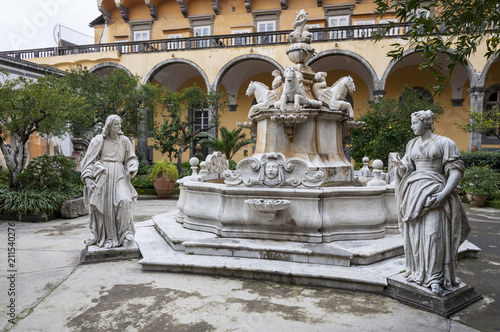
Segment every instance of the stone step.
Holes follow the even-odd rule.
[[[386,277],[370,271],[355,267],[347,267],[289,262],[230,257],[195,255],[190,255],[176,252],[160,256],[150,257],[146,255],[139,263],[144,271],[178,272],[195,273],[222,276],[266,280],[303,285],[309,285],[377,293],[382,293],[387,284]]]

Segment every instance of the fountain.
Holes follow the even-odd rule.
[[[343,153],[343,140],[353,128],[363,124],[354,121],[352,107],[345,99],[348,92],[355,93],[355,86],[351,77],[342,77],[331,87],[327,86],[324,72],[315,73],[306,63],[315,53],[310,44],[311,35],[307,30],[307,14],[303,10],[298,13],[290,39],[292,44],[286,52],[293,64],[282,73],[273,71],[274,80],[271,89],[260,82],[250,82],[246,95],[255,95],[257,102],[249,111],[247,122],[237,124],[241,127],[250,129],[256,140],[255,154],[239,162],[235,171],[229,171],[226,158],[218,151],[201,163],[201,171],[196,173],[197,159],[192,157],[193,175],[179,180],[180,194],[177,205],[178,211],[155,217],[154,226],[158,234],[149,234],[146,240],[138,242],[144,257],[141,263],[144,270],[179,271],[246,277],[383,293],[387,291],[388,279],[403,270],[403,241],[398,228],[394,185],[385,183],[380,176],[382,165],[375,162],[375,178],[365,186],[355,186],[353,167]],[[469,254],[479,250],[469,245]],[[147,253],[150,247],[155,247],[151,255]],[[165,254],[157,254],[160,246]],[[163,239],[153,240],[160,234]]]

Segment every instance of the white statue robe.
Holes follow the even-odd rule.
[[[104,139],[102,135],[98,135],[91,140],[87,153],[82,161],[82,180],[84,184],[87,177],[95,180],[96,186],[92,192],[87,186],[84,192],[85,205],[89,206],[90,218],[90,229],[94,237],[86,241],[87,245],[95,244],[102,248],[107,242],[113,247],[121,246],[127,234],[135,235],[135,231],[133,223],[132,204],[136,202],[137,192],[131,184],[129,172],[132,169],[137,169],[138,163],[131,140],[121,134],[116,143],[108,139]]]
[[[456,190],[446,198],[443,205],[433,209],[424,208],[425,201],[430,195],[438,193],[444,189],[451,169],[456,169],[463,175],[465,168],[456,145],[451,139],[437,135],[429,142],[422,145],[419,136],[408,143],[405,156],[402,161],[406,168],[405,174],[401,177],[397,176],[397,196],[400,227],[404,237],[404,246],[406,265],[405,277],[410,281],[426,287],[436,283],[449,290],[461,282],[456,276],[456,260],[460,244],[465,240],[470,229],[465,211]]]

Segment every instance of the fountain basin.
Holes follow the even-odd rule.
[[[394,191],[388,190],[386,186],[374,187],[333,187],[301,188],[237,187],[224,184],[180,180],[180,196],[178,204],[179,212],[176,219],[187,229],[209,232],[222,237],[260,239],[285,240],[312,243],[322,243],[343,240],[365,240],[382,238],[398,224],[394,218],[394,213],[387,202],[393,199]],[[288,208],[281,210],[276,210],[272,222],[247,203],[248,200],[282,200],[289,201]]]

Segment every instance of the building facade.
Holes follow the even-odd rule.
[[[245,95],[250,81],[259,81],[271,86],[273,69],[281,71],[292,64],[285,52],[289,45],[288,36],[297,13],[303,8],[307,12],[316,55],[307,63],[315,71],[327,72],[327,84],[331,85],[343,76],[350,75],[356,84],[356,93],[351,96],[356,119],[363,110],[362,106],[378,97],[396,98],[406,86],[423,89],[435,81],[431,73],[418,70],[421,59],[420,54],[408,51],[400,62],[393,62],[386,54],[394,42],[403,42],[401,36],[407,27],[403,25],[398,26],[384,39],[374,44],[371,34],[392,18],[375,17],[373,1],[364,0],[190,0],[98,0],[97,5],[102,15],[91,23],[95,32],[95,44],[91,45],[9,52],[9,56],[25,59],[38,64],[53,66],[62,70],[80,64],[92,70],[104,73],[117,67],[141,76],[144,82],[154,82],[176,91],[195,84],[206,89],[227,92],[231,105],[230,110],[222,115],[221,124],[231,129],[236,127],[236,122],[245,122],[254,97]],[[435,127],[435,133],[452,138],[462,150],[468,150],[474,145],[484,149],[500,149],[500,142],[492,137],[464,133],[458,129],[457,124],[466,124],[470,109],[480,110],[500,104],[500,60],[497,56],[488,60],[484,57],[486,48],[481,46],[465,65],[460,65],[443,93],[432,98],[443,106],[445,113]],[[237,161],[253,152],[250,146],[234,157]],[[153,156],[154,162],[163,158],[156,150]],[[447,64],[446,53],[438,57],[442,63]],[[200,125],[207,120],[202,117]]]

